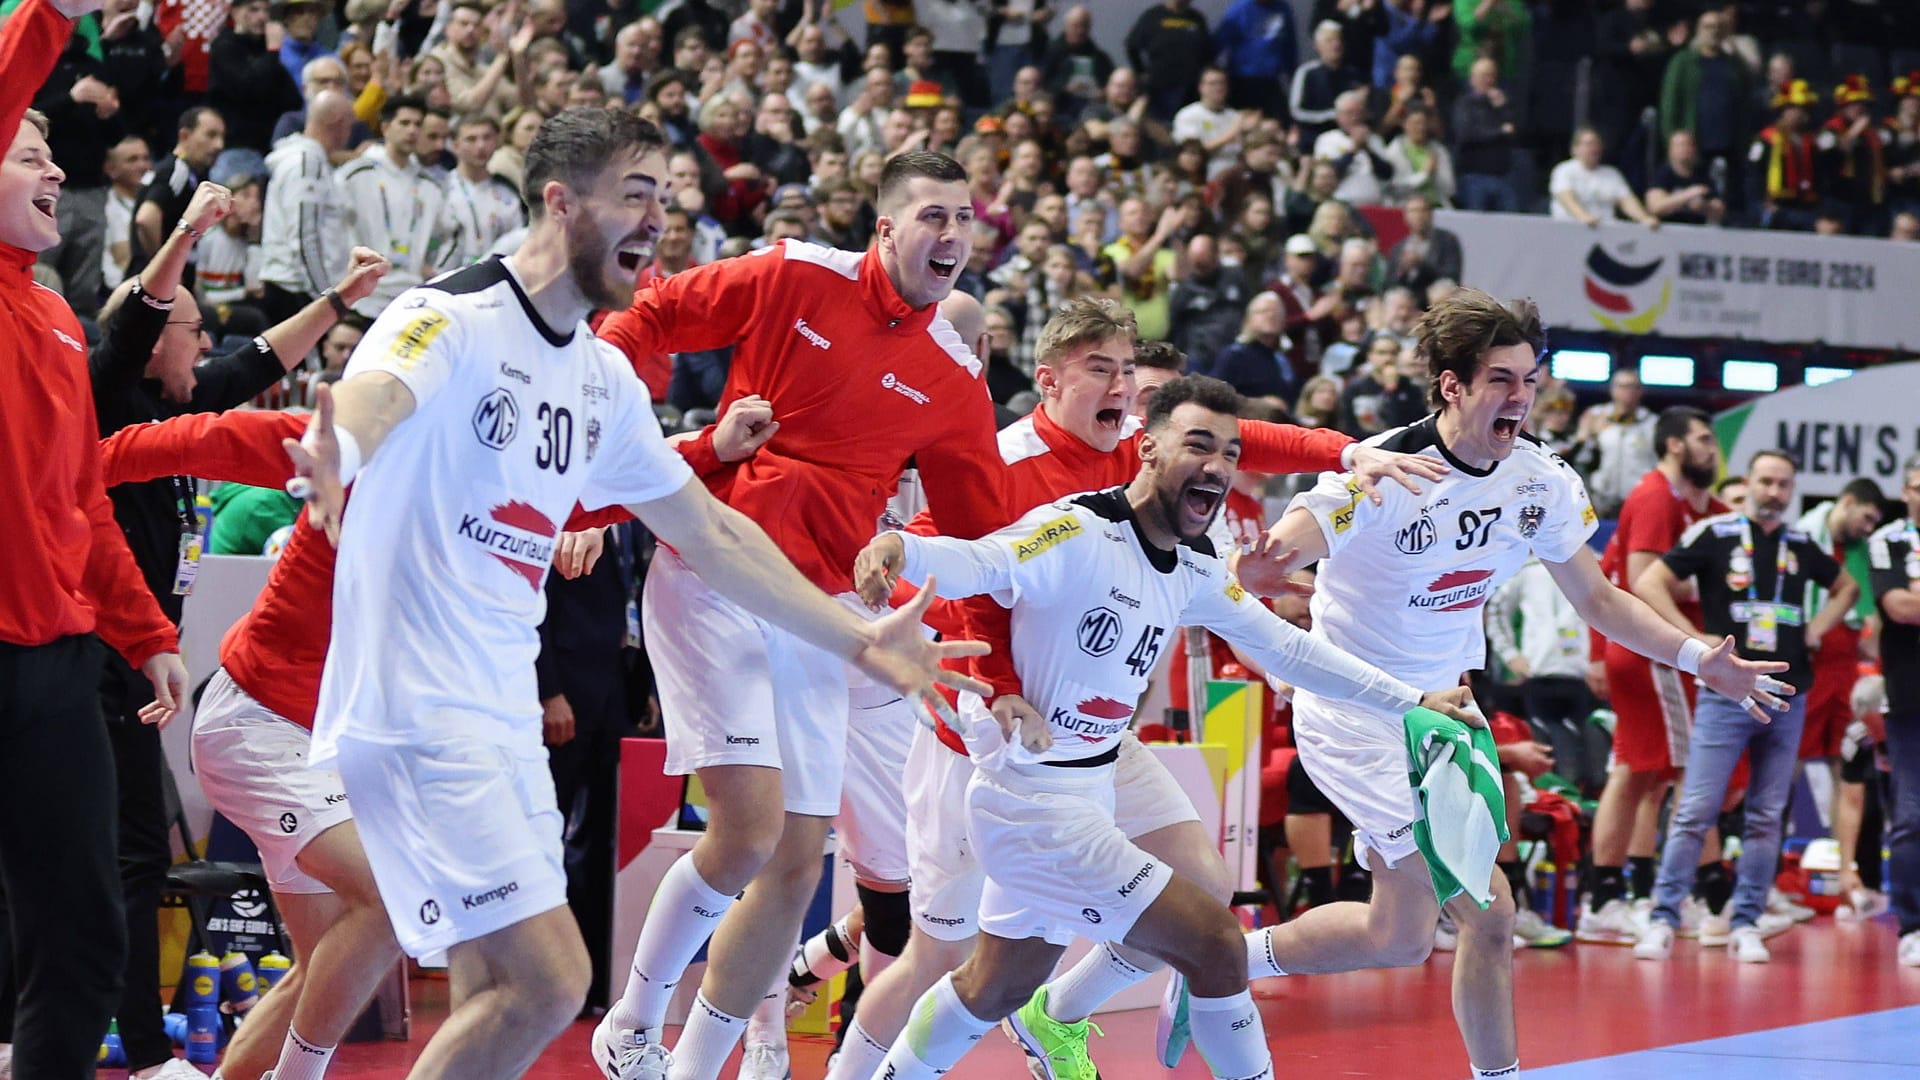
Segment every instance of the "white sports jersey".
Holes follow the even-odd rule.
[[[484,259],[498,240],[525,225],[526,215],[519,195],[508,182],[492,174],[477,182],[471,181],[456,169],[445,181],[445,201],[437,248],[440,264],[449,268],[462,267]]]
[[[334,589],[333,638],[323,677],[314,735],[315,761],[331,759],[337,738],[420,745],[450,734],[481,739],[520,754],[541,753],[541,723],[534,668],[554,543],[577,501],[588,508],[645,502],[671,494],[694,479],[684,460],[665,445],[647,393],[624,356],[579,323],[561,333],[542,323],[504,261],[490,260],[408,291],[372,325],[347,366],[346,377],[379,370],[399,378],[415,396],[415,412],[391,432],[356,479],[343,523]]]
[[[1597,521],[1583,484],[1573,469],[1533,436],[1522,434],[1510,455],[1485,472],[1467,466],[1443,448],[1432,415],[1422,422],[1365,439],[1367,445],[1444,460],[1453,471],[1415,496],[1396,483],[1378,485],[1385,503],[1375,507],[1348,474],[1325,473],[1313,489],[1296,497],[1290,507],[1310,510],[1326,541],[1330,555],[1321,564],[1311,605],[1313,633],[1429,691],[1454,685],[1461,673],[1482,667],[1486,655],[1482,607],[1495,588],[1514,576],[1532,553],[1553,564],[1569,560],[1593,533]]]
[[[988,593],[1011,612],[1012,660],[1029,702],[1048,719],[1055,745],[1041,758],[1058,761],[1096,757],[1117,747],[1160,656],[1178,625],[1201,625],[1222,636],[1275,675],[1331,697],[1352,699],[1378,709],[1405,712],[1422,696],[1412,687],[1311,637],[1272,614],[1242,590],[1205,537],[1168,552],[1146,544],[1122,487],[1041,505],[1003,530],[972,541],[902,534],[907,548],[902,576],[917,584],[934,574],[941,597],[954,598]]]

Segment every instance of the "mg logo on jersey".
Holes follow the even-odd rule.
[[[1410,595],[1407,607],[1447,612],[1469,610],[1483,606],[1491,589],[1492,570],[1475,569],[1451,571],[1436,577],[1423,592]]]
[[[481,399],[472,418],[472,425],[477,438],[484,445],[495,450],[504,450],[517,434],[518,420],[517,403],[510,392],[502,388],[496,388]]]
[[[803,318],[796,318],[793,328],[802,338],[817,348],[823,350],[830,350],[832,342],[809,326]]]
[[[1437,540],[1437,529],[1428,511],[1423,509],[1418,520],[1401,529],[1396,535],[1395,540],[1396,549],[1405,555],[1416,556],[1425,553]]]
[[[920,405],[927,405],[931,399],[926,394],[899,381],[892,371],[882,375],[880,383],[882,387],[893,391]]]
[[[552,560],[556,528],[550,519],[529,505],[516,500],[492,508],[486,519],[464,513],[457,529],[458,535],[485,548],[491,556],[526,580],[536,592],[541,588],[541,579]]]
[[[1108,608],[1100,607],[1084,612],[1077,629],[1077,638],[1080,649],[1091,657],[1100,658],[1111,653],[1120,641],[1122,624],[1119,615]]]

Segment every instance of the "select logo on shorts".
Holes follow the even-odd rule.
[[[402,371],[412,370],[432,343],[450,322],[444,314],[424,308],[421,314],[412,319],[394,338],[390,351],[390,355]]]
[[[1424,592],[1410,595],[1407,607],[1445,612],[1463,611],[1480,607],[1485,603],[1491,588],[1492,570],[1453,570],[1437,577],[1429,584]]]
[[[420,921],[424,924],[430,926],[436,924],[441,919],[442,915],[440,907],[434,899],[427,899],[421,906],[418,913]]]
[[[1024,563],[1073,538],[1083,534],[1085,530],[1072,515],[1065,515],[1042,525],[1025,539],[1014,543],[1014,550],[1018,561]]]
[[[477,439],[484,445],[495,450],[504,450],[512,441],[518,430],[518,407],[513,395],[506,389],[496,388],[481,399],[472,418],[472,426]]]
[[[536,592],[540,589],[542,576],[552,562],[556,527],[547,517],[531,506],[516,500],[492,508],[487,519],[464,513],[457,530],[458,535],[487,549],[490,555],[525,579]]]
[[[517,881],[511,881],[503,885],[480,893],[467,895],[462,898],[463,906],[466,910],[472,910],[505,898],[518,891],[519,887]]]
[[[282,832],[290,835],[298,830],[298,818],[291,812],[283,812],[278,819],[279,826]]]
[[[1103,657],[1111,653],[1119,642],[1122,631],[1122,622],[1118,614],[1105,607],[1098,607],[1084,613],[1078,624],[1076,635],[1079,646],[1084,653],[1095,658]]]

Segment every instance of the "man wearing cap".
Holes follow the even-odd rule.
[[[335,52],[318,41],[317,36],[323,10],[319,0],[281,0],[270,9],[274,22],[269,22],[268,35],[270,48],[276,23],[282,29],[277,51],[282,64],[296,83],[300,82],[307,63],[318,58],[336,56]]]
[[[1795,79],[1782,86],[1771,101],[1778,114],[1777,121],[1761,131],[1750,148],[1748,177],[1749,205],[1759,208],[1758,223],[1765,228],[1810,231],[1822,199],[1815,136],[1811,129],[1811,108],[1819,103],[1818,96],[1804,80]]]
[[[1847,205],[1848,232],[1858,235],[1878,236],[1887,232],[1887,175],[1885,133],[1874,121],[1871,107],[1873,96],[1866,75],[1847,75],[1834,92],[1835,112],[1814,139],[1822,155],[1830,164],[1829,174],[1834,178],[1833,198]]]

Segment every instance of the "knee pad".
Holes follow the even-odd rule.
[[[911,910],[908,892],[881,892],[862,884],[855,884],[864,914],[863,940],[876,950],[889,956],[898,957],[905,948],[911,928]]]

